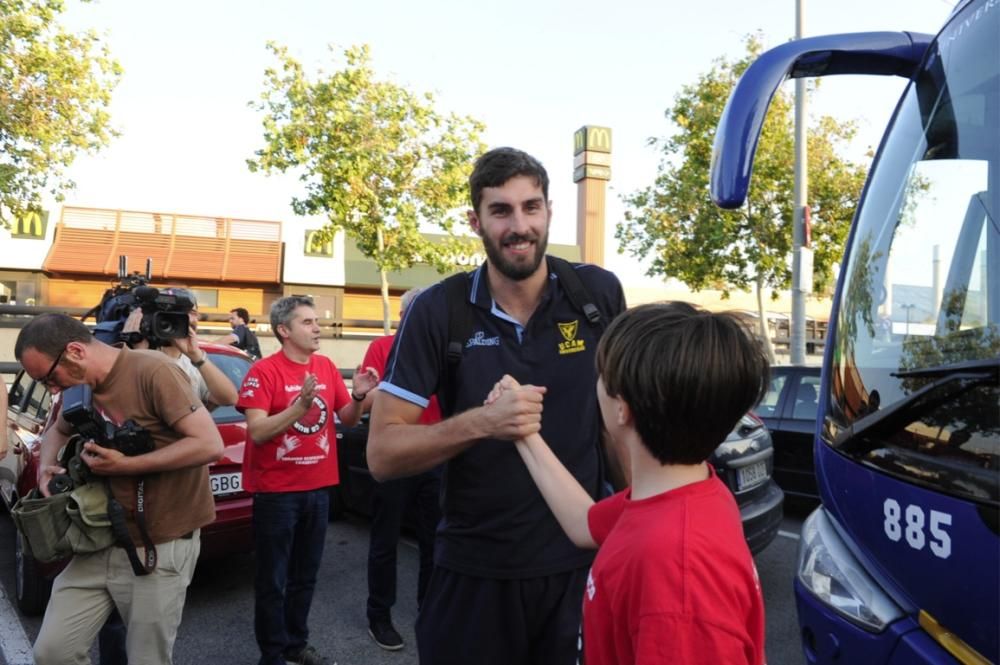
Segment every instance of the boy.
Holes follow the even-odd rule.
[[[579,547],[599,549],[588,579],[583,611],[583,640],[586,665],[649,663],[764,663],[764,605],[753,561],[745,543],[736,501],[706,460],[744,413],[757,403],[767,387],[768,361],[735,315],[710,313],[679,302],[645,305],[626,311],[609,326],[597,349],[597,395],[604,423],[631,474],[631,487],[596,504],[572,477],[537,433],[516,443],[531,475],[567,535]],[[486,400],[491,401],[507,390],[545,391],[542,387],[520,385],[506,375]]]

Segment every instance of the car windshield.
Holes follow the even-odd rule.
[[[946,27],[903,97],[867,189],[867,198],[859,211],[841,291],[841,301],[829,375],[831,397],[824,425],[824,439],[846,454],[909,481],[977,501],[997,504],[1000,499],[996,471],[1000,464],[1000,388],[994,372],[982,380],[946,380],[926,399],[921,392],[936,381],[1000,357],[1000,161],[1000,92],[997,63],[1000,59],[1000,11],[975,11]],[[873,419],[873,414],[892,409],[894,417]],[[866,435],[863,446],[851,438]]]
[[[250,361],[241,356],[217,353],[209,353],[210,361],[221,370],[234,384],[239,391],[246,374],[250,367]],[[211,414],[214,422],[218,424],[225,423],[242,422],[244,418],[243,414],[236,410],[234,406],[219,406],[213,410]]]

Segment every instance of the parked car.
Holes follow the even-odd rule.
[[[241,489],[241,473],[246,426],[243,416],[233,406],[215,408],[211,415],[222,437],[225,447],[223,457],[210,466],[210,481],[216,504],[216,520],[202,530],[202,556],[215,557],[238,551],[249,551],[252,547],[252,498]],[[58,400],[40,383],[21,371],[15,377],[8,394],[8,425],[9,453],[0,463],[0,493],[7,509],[36,486],[40,435],[58,414]],[[51,579],[65,564],[42,564],[29,555],[20,533],[15,531],[15,585],[17,605],[24,614],[33,615],[44,611],[51,588]],[[201,347],[216,365],[239,387],[252,362],[249,356],[232,346],[202,343]]]
[[[752,552],[759,552],[775,538],[783,515],[783,492],[772,479],[773,452],[770,434],[762,421],[753,414],[746,414],[710,459],[718,475],[733,493],[740,508],[745,537]],[[370,517],[373,491],[375,481],[368,468],[366,454],[368,431],[367,414],[357,426],[337,429],[340,485],[333,489],[331,515],[336,516],[338,510],[346,510]],[[404,516],[404,527],[413,528],[413,515]]]
[[[813,462],[813,446],[818,407],[817,399],[820,379],[820,366],[774,366],[771,370],[771,381],[769,391],[755,411],[770,430],[774,448],[774,479],[788,496],[819,502]]]

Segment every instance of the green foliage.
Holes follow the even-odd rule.
[[[747,55],[735,62],[719,58],[708,73],[683,88],[665,114],[678,130],[670,137],[649,140],[663,155],[654,184],[625,197],[627,209],[624,222],[615,230],[620,252],[641,258],[653,257],[649,274],[676,277],[695,290],[713,288],[722,290],[725,297],[733,289],[748,291],[752,288],[789,289],[791,278],[794,160],[793,99],[781,90],[775,94],[759,140],[747,206],[733,211],[719,209],[710,201],[709,170],[716,127],[727,99],[740,75],[762,50],[758,36],[746,39]],[[839,151],[851,141],[856,130],[853,123],[840,123],[826,116],[819,118],[808,131],[809,199],[814,257],[814,289],[823,294],[831,289],[833,264],[839,261],[865,176],[865,168],[841,158]]]
[[[107,48],[94,33],[68,34],[55,21],[64,8],[63,0],[0,0],[0,224],[7,225],[9,216],[20,217],[27,211],[40,209],[42,196],[46,191],[61,201],[63,191],[73,187],[73,182],[65,177],[64,172],[81,152],[92,153],[107,145],[117,133],[111,128],[108,108],[112,92],[121,75],[121,67],[110,56]]]
[[[453,256],[471,249],[472,241],[454,236],[455,224],[464,220],[462,208],[467,207],[467,179],[475,158],[486,149],[479,136],[485,127],[475,119],[436,112],[432,94],[416,94],[397,84],[375,78],[368,46],[349,47],[343,51],[344,66],[330,74],[321,72],[312,80],[285,48],[272,43],[267,46],[278,59],[278,66],[265,71],[265,90],[255,108],[263,112],[264,144],[247,163],[252,172],[296,172],[305,190],[291,202],[298,215],[325,215],[329,221],[322,231],[328,237],[341,228],[378,267],[383,276],[383,296],[387,307],[385,273],[405,269],[421,259],[443,273],[454,269]],[[432,224],[450,237],[441,243],[430,243],[420,232],[420,224]]]

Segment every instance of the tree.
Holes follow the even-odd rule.
[[[65,171],[80,153],[92,153],[106,146],[117,133],[111,128],[108,108],[113,90],[121,76],[121,67],[110,57],[108,49],[93,32],[69,34],[54,22],[64,8],[63,0],[0,0],[0,226],[9,226],[8,217],[17,218],[41,208],[41,198],[45,191],[62,201],[62,192],[75,185],[65,175]]]
[[[652,255],[652,265],[646,274],[677,277],[694,290],[718,287],[727,298],[731,289],[756,290],[761,336],[772,359],[773,353],[766,321],[764,289],[787,290],[791,282],[794,140],[792,102],[789,95],[779,90],[774,97],[760,137],[747,205],[733,212],[716,208],[709,196],[709,172],[715,130],[727,99],[739,76],[762,51],[759,36],[746,39],[747,55],[735,63],[720,57],[709,71],[679,93],[665,115],[678,129],[671,137],[649,140],[663,155],[654,184],[625,197],[625,220],[615,229],[620,251],[642,259]],[[824,115],[808,131],[810,207],[814,261],[814,291],[822,293],[831,289],[833,264],[839,261],[865,176],[865,168],[844,159],[839,152],[855,136],[854,122],[840,123]]]
[[[372,259],[380,272],[385,333],[389,332],[388,272],[407,268],[422,260],[443,273],[452,269],[454,255],[471,250],[471,239],[454,237],[454,227],[467,200],[467,181],[474,159],[486,149],[479,137],[485,127],[474,119],[436,112],[432,94],[417,95],[392,82],[376,80],[367,45],[344,49],[345,66],[329,75],[322,72],[312,81],[285,48],[272,43],[267,46],[279,60],[279,67],[265,71],[265,89],[256,108],[264,113],[264,145],[247,164],[251,171],[267,173],[297,171],[306,191],[291,201],[297,215],[322,214],[329,220],[321,231],[328,240],[340,228],[356,243],[364,255]],[[431,242],[420,233],[421,224],[432,224],[448,235],[443,242]]]

